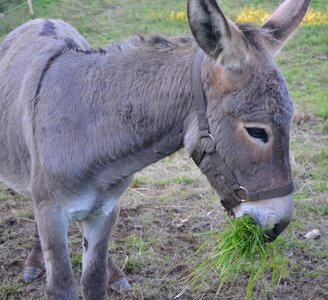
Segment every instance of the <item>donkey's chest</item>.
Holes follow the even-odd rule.
[[[117,200],[114,197],[99,195],[95,190],[91,189],[81,194],[69,199],[64,206],[64,208],[69,218],[75,220],[83,220],[88,218],[96,214],[99,215],[99,214],[107,216],[111,213],[113,209],[116,205]]]

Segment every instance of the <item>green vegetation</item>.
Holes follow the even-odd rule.
[[[143,178],[138,176],[135,176],[132,181],[131,186],[133,188],[140,188],[142,186],[146,185],[147,182],[146,179]]]
[[[278,63],[281,67],[283,73],[289,85],[291,97],[296,103],[296,109],[307,112],[311,112],[323,118],[327,123],[328,117],[328,91],[327,86],[328,78],[327,65],[328,57],[324,49],[328,49],[328,25],[320,26],[303,26],[301,29],[289,42],[278,57]]]
[[[127,261],[125,266],[125,270],[128,272],[132,272],[137,273],[141,271],[142,265],[141,260],[137,258],[129,257]]]
[[[0,194],[0,201],[5,201],[9,199],[10,199],[11,195],[9,194],[5,191],[1,191]]]
[[[6,298],[4,299],[14,299],[10,297],[13,295],[17,295],[20,291],[22,286],[22,284],[17,283],[15,284],[1,284],[0,287],[0,295],[4,295]]]
[[[18,218],[30,219],[32,221],[34,219],[34,215],[32,210],[28,209],[21,209],[17,210],[13,210],[13,215]]]
[[[280,279],[286,274],[285,261],[282,255],[281,249],[276,248],[274,243],[265,243],[262,228],[254,223],[250,216],[246,217],[230,220],[228,226],[222,230],[208,232],[201,234],[206,236],[207,240],[202,244],[193,256],[202,257],[203,260],[187,278],[187,283],[185,289],[178,295],[182,295],[187,288],[197,289],[204,281],[210,272],[214,273],[217,278],[215,279],[219,284],[217,295],[222,288],[227,286],[228,283],[233,284],[241,274],[246,274],[249,279],[247,288],[246,299],[253,299],[253,288],[260,279],[266,281],[268,269],[271,274],[271,285],[275,285],[279,283]],[[192,257],[192,264],[196,260]]]
[[[166,186],[175,184],[184,185],[189,185],[193,184],[194,180],[191,178],[187,176],[179,176],[175,177],[168,177],[158,180],[154,183],[158,188],[162,188]]]
[[[82,256],[79,252],[78,254],[72,254],[70,257],[70,261],[72,266],[72,270],[73,269],[75,273],[81,273],[82,271]]]

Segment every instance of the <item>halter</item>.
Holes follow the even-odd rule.
[[[192,66],[192,90],[195,103],[197,117],[199,129],[199,138],[192,153],[192,158],[196,164],[206,176],[213,187],[216,191],[220,191],[223,196],[221,200],[222,205],[228,213],[232,214],[232,209],[244,202],[272,199],[273,198],[282,197],[291,194],[294,190],[294,185],[293,180],[287,185],[259,192],[250,192],[239,184],[236,178],[219,153],[216,149],[216,141],[210,133],[206,112],[206,98],[203,89],[201,74],[201,67],[205,53],[199,49],[194,58]]]

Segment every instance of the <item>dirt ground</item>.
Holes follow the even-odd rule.
[[[187,262],[187,257],[196,249],[199,244],[188,232],[211,229],[210,221],[204,216],[187,221],[180,216],[187,215],[187,207],[178,208],[172,207],[159,207],[150,203],[129,208],[123,206],[120,218],[113,236],[116,246],[111,252],[121,266],[125,265],[124,270],[133,286],[133,291],[124,295],[114,294],[111,299],[173,299],[182,287],[178,283],[188,269]],[[17,196],[12,196],[12,200],[1,211],[7,216],[1,217],[0,230],[1,264],[0,279],[1,283],[0,292],[0,299],[35,299],[42,298],[45,286],[45,273],[35,282],[31,284],[24,284],[22,280],[22,269],[30,247],[30,240],[33,230],[33,225],[31,220],[14,216],[10,210],[30,207],[27,201],[22,201]],[[327,274],[322,274],[322,279],[312,278],[305,278],[300,274],[295,273],[284,279],[275,291],[268,294],[266,299],[328,299],[327,284]],[[126,244],[127,238],[133,234],[138,235],[148,235],[149,229],[153,235],[164,230],[168,236],[158,243],[154,242],[153,248],[154,254],[150,257],[148,253],[140,253],[139,245]],[[215,297],[215,286],[207,289],[203,299],[244,299],[247,283],[245,277],[233,288],[233,292],[228,295]],[[71,250],[74,254],[72,262],[78,279],[81,274],[80,263],[75,261],[79,258],[80,244],[80,238],[77,228],[73,225],[70,234]],[[296,249],[292,254],[294,263],[298,264],[303,268],[315,269],[320,262],[304,251]],[[155,218],[153,225],[141,226],[140,217],[143,213]],[[187,293],[179,299],[194,299],[194,295],[200,298],[200,294]],[[192,205],[200,199],[192,198],[188,201]],[[126,260],[129,256],[134,257],[128,265]],[[147,257],[139,257],[143,255]]]
[[[116,261],[124,270],[133,287],[132,291],[122,295],[109,290],[110,299],[173,299],[183,287],[181,280],[191,270],[187,259],[203,241],[193,233],[221,228],[226,225],[226,216],[222,209],[217,196],[192,162],[183,152],[179,152],[171,157],[167,158],[137,174],[132,186],[127,190],[122,199],[120,217],[110,244],[110,252]],[[301,185],[310,180],[305,177],[306,169],[296,149],[292,155],[297,161],[293,163],[296,170],[297,191],[295,220],[281,238],[280,243],[288,260],[288,274],[274,290],[269,288],[264,292],[255,292],[257,299],[298,299],[307,300],[328,299],[328,283],[327,250],[328,228],[326,197],[326,192],[309,194],[303,199],[303,191]],[[33,234],[33,217],[31,200],[23,198],[2,184],[0,191],[0,299],[43,299],[46,279],[44,273],[37,281],[26,285],[22,280],[22,270],[31,245],[31,238]],[[217,284],[214,278],[205,286],[194,292],[188,291],[178,299],[245,299],[247,282],[247,277],[240,277],[230,291],[223,289],[220,295],[216,295]],[[320,144],[318,121],[302,118],[294,124],[293,135],[296,143],[306,140],[313,148]],[[76,224],[72,224],[69,235],[71,254],[71,260],[77,279],[81,277],[81,238]],[[320,229],[321,235],[318,240],[304,240],[304,234],[314,228]]]

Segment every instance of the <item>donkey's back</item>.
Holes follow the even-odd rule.
[[[34,103],[34,99],[40,87],[44,72],[46,72],[49,62],[58,55],[67,44],[73,43],[83,50],[89,50],[91,48],[84,38],[72,27],[68,24],[59,20],[49,20],[37,19],[28,22],[11,32],[0,46],[0,163],[0,179],[5,182],[15,190],[24,194],[30,194],[31,150],[33,153],[33,145],[31,121],[33,117]]]

